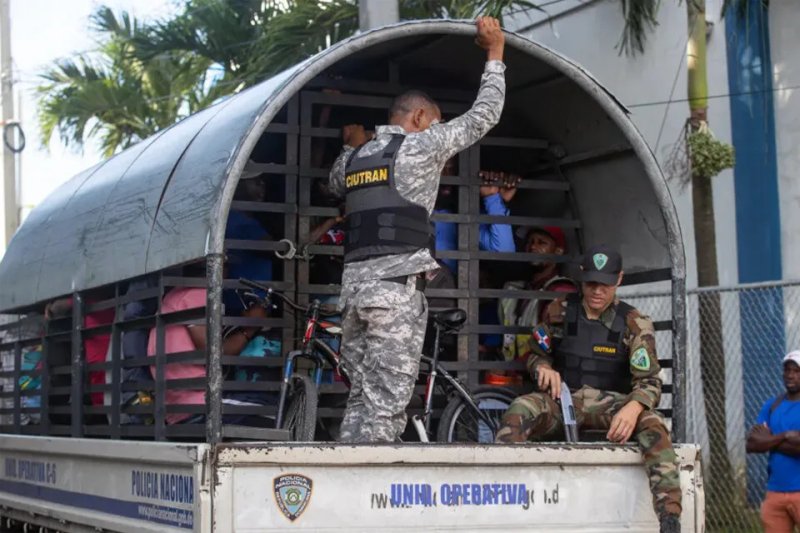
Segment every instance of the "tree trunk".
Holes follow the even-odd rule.
[[[738,504],[742,504],[743,500],[736,487],[727,447],[725,365],[720,296],[716,293],[700,293],[698,303],[699,319],[701,376],[710,448],[710,464],[707,473],[708,526],[725,529],[724,525]],[[705,126],[707,121],[708,93],[706,62],[706,33],[705,0],[686,0],[687,7],[689,38],[687,49],[688,93],[690,110],[689,129],[694,132]],[[693,214],[698,283],[700,287],[713,287],[719,284],[718,276],[712,178],[692,173]]]

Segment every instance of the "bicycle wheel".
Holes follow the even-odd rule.
[[[496,431],[500,424],[501,418],[516,396],[511,390],[495,387],[483,386],[475,389],[471,395],[478,408],[494,422],[494,428],[482,420],[465,398],[459,395],[454,396],[447,404],[442,414],[437,431],[437,442],[456,442],[493,443]]]
[[[289,382],[288,403],[282,429],[290,430],[290,440],[300,442],[314,440],[317,416],[318,398],[318,391],[313,381],[307,376],[294,374]]]

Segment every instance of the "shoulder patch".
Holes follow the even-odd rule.
[[[549,352],[551,345],[551,340],[544,327],[539,327],[534,331],[533,336],[539,347],[545,352]]]
[[[631,356],[630,363],[636,370],[646,371],[650,369],[650,357],[646,348],[645,347],[641,347],[635,350]]]

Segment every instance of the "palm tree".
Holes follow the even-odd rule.
[[[108,8],[100,8],[92,17],[93,29],[102,36],[102,44],[97,52],[84,54],[72,59],[62,59],[41,75],[44,81],[37,89],[40,96],[38,117],[42,133],[41,142],[46,146],[57,130],[64,145],[80,149],[89,138],[98,138],[104,155],[109,156],[209,105],[220,93],[210,82],[209,62],[188,54],[161,54],[146,62],[136,60],[131,39],[142,31],[140,24],[125,12],[118,17]]]
[[[140,59],[146,60],[166,52],[180,52],[199,56],[220,66],[226,72],[222,82],[232,92],[267,78],[307,58],[354,33],[358,28],[358,5],[356,0],[330,0],[326,2],[307,0],[266,1],[260,0],[187,0],[181,13],[177,16],[151,25],[133,40]],[[401,19],[450,18],[471,18],[480,13],[500,17],[505,10],[540,9],[529,0],[406,0],[400,3]]]
[[[209,105],[216,99],[239,91],[307,58],[354,33],[358,28],[358,6],[356,0],[185,0],[181,12],[170,18],[143,26],[124,11],[118,16],[108,7],[100,7],[92,18],[92,30],[100,34],[101,47],[94,53],[60,61],[41,75],[45,82],[37,89],[41,96],[39,118],[44,145],[57,130],[64,144],[80,148],[90,138],[99,138],[105,155],[111,155]],[[472,18],[477,12],[498,16],[506,9],[539,9],[528,0],[407,0],[402,3],[401,16],[406,19],[429,18]]]

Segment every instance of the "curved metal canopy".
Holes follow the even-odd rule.
[[[192,116],[104,162],[73,177],[33,210],[12,240],[0,265],[0,310],[20,308],[76,291],[97,287],[194,260],[223,251],[225,222],[240,174],[258,140],[280,109],[315,76],[327,71],[384,68],[389,59],[407,61],[419,77],[449,75],[465,90],[475,91],[482,63],[479,50],[471,44],[475,26],[462,21],[418,21],[398,24],[354,36],[257,85]],[[525,124],[517,134],[554,140],[571,153],[622,147],[631,156],[572,171],[568,177],[574,189],[586,241],[603,240],[620,246],[628,264],[640,269],[671,268],[674,279],[684,279],[684,259],[677,219],[668,190],[653,156],[618,101],[580,67],[552,51],[516,34],[507,34],[508,95],[505,116]],[[550,88],[549,79],[567,80]]]

